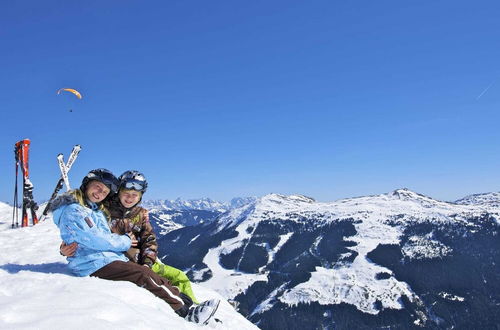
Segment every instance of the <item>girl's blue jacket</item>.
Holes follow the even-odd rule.
[[[100,210],[96,204],[88,203],[90,208],[79,204],[74,191],[71,191],[60,196],[52,203],[53,219],[54,223],[59,227],[62,240],[67,244],[78,242],[78,247],[74,256],[68,257],[69,267],[76,276],[87,276],[115,260],[128,261],[127,257],[123,254],[131,247],[131,239],[126,235],[119,235],[111,233],[104,213]]]

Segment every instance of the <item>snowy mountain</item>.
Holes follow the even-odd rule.
[[[239,304],[239,311],[263,329],[373,328],[386,327],[406,328],[411,327],[464,328],[491,327],[500,324],[500,318],[496,313],[500,300],[498,223],[500,208],[493,203],[473,202],[450,203],[436,200],[406,189],[400,189],[386,194],[346,199],[330,203],[319,203],[308,197],[298,195],[288,196],[270,194],[221,215],[214,222],[180,229],[167,234],[160,239],[160,254],[165,262],[188,271],[191,277],[212,288],[228,299],[235,299]]]
[[[223,202],[215,201],[209,198],[194,199],[186,200],[179,198],[175,200],[145,200],[142,205],[152,211],[167,210],[203,210],[223,213],[231,209],[239,207],[253,202],[258,198],[254,197],[237,197],[228,202]]]
[[[455,204],[468,205],[479,205],[496,208],[500,207],[500,192],[490,192],[492,193],[487,193],[470,195],[456,201]]]
[[[141,204],[150,211],[150,216],[151,222],[156,232],[162,235],[185,226],[190,226],[212,222],[221,214],[235,208],[254,202],[257,198],[251,197],[245,198],[234,198],[228,203],[214,201],[208,198],[189,200],[183,200],[179,199],[173,200],[147,200]]]
[[[0,329],[156,329],[160,328],[179,329],[200,329],[200,326],[188,322],[177,316],[167,304],[147,291],[127,282],[115,282],[89,277],[79,278],[68,273],[65,259],[58,253],[60,241],[58,230],[50,218],[33,227],[11,229],[12,217],[12,207],[0,202],[0,242],[2,249],[0,256]],[[223,300],[216,315],[224,323],[215,326],[220,329],[256,329],[256,327],[233,309],[230,304]],[[222,297],[206,286],[194,284],[193,289],[200,300]]]
[[[231,199],[231,200],[227,206],[226,209],[228,210],[238,208],[251,203],[255,202],[258,199],[255,197],[238,197]]]
[[[143,202],[143,206],[147,208],[152,211],[163,210],[202,210],[209,211],[224,212],[228,210],[228,206],[227,203],[218,202],[208,198],[185,200],[178,198],[175,200],[148,200]]]

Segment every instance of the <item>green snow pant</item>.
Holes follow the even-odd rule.
[[[195,304],[199,304],[193,293],[190,281],[186,274],[182,271],[178,269],[168,265],[163,264],[159,259],[156,259],[155,263],[153,264],[152,269],[155,273],[165,278],[171,282],[173,286],[178,287],[180,291],[190,297]]]

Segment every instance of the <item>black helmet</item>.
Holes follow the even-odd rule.
[[[119,185],[119,189],[123,189],[134,190],[144,193],[146,192],[148,184],[143,174],[134,170],[130,170],[125,172],[120,176],[118,180],[120,181]]]
[[[90,171],[83,179],[80,188],[81,192],[85,192],[88,184],[92,181],[97,181],[101,182],[107,186],[114,195],[118,192],[119,181],[113,174],[113,173],[108,170],[103,168],[98,168],[100,169],[95,169]]]

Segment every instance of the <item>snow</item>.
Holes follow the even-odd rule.
[[[260,221],[288,221],[303,222],[312,221],[319,226],[344,219],[354,219],[353,224],[357,233],[348,239],[356,244],[348,248],[358,255],[351,263],[338,263],[331,267],[317,267],[309,280],[283,292],[277,290],[252,312],[258,313],[267,309],[271,301],[277,299],[289,305],[301,303],[317,302],[325,305],[347,303],[366,313],[379,314],[379,308],[402,309],[402,296],[406,296],[411,301],[419,299],[407,283],[396,280],[392,275],[391,270],[374,263],[366,256],[380,244],[400,244],[400,239],[406,226],[419,222],[447,223],[460,222],[467,223],[467,219],[489,212],[498,213],[498,208],[489,203],[450,203],[436,200],[406,189],[399,189],[386,194],[345,199],[328,203],[317,202],[310,198],[299,195],[286,196],[277,194],[269,194],[244,207],[232,210],[222,216],[218,221],[218,228],[234,227],[238,233],[237,237],[223,241],[222,245],[209,251],[204,260],[215,276],[205,283],[227,298],[232,298],[244,291],[256,281],[267,281],[267,273],[234,275],[238,270],[223,269],[218,262],[220,253],[226,254],[241,246],[245,240],[249,239]],[[413,237],[402,250],[409,258],[441,258],[451,252],[450,248],[431,237],[421,238]],[[280,242],[271,252],[268,247],[269,263],[289,237],[291,233],[280,237]],[[474,199],[484,202],[493,200],[498,196],[490,193],[487,197]],[[391,275],[388,279],[378,279],[379,272]],[[266,270],[264,265],[260,271]]]
[[[184,226],[173,221],[172,219],[176,216],[180,215],[180,213],[176,213],[174,214],[161,214],[158,216],[161,221],[157,221],[156,223],[159,228],[159,232],[157,234],[160,236],[164,235],[170,232],[184,227]]]
[[[268,260],[267,264],[270,264],[274,259],[276,254],[281,248],[290,238],[293,234],[294,233],[286,233],[288,234],[281,235],[279,236],[279,240],[277,244],[274,249],[267,249],[268,255]]]
[[[402,248],[402,252],[404,256],[413,259],[427,259],[442,258],[451,253],[452,249],[449,247],[436,240],[434,240],[428,237],[411,236],[406,244]]]
[[[405,296],[412,301],[418,299],[407,283],[396,280],[391,270],[371,262],[366,256],[380,244],[400,244],[400,238],[407,225],[420,222],[447,223],[460,222],[467,224],[468,219],[488,212],[496,217],[492,220],[498,225],[500,199],[497,193],[473,195],[453,203],[438,201],[404,188],[386,194],[345,199],[327,203],[316,202],[311,198],[300,195],[285,196],[277,194],[269,194],[226,212],[218,221],[218,230],[233,226],[238,236],[223,241],[220,246],[210,249],[203,260],[208,268],[194,272],[196,279],[201,280],[204,273],[211,271],[214,276],[200,284],[192,284],[199,300],[218,298],[223,300],[216,316],[224,321],[222,328],[257,329],[223,299],[232,299],[249,288],[255,281],[268,281],[264,266],[258,274],[243,273],[238,269],[225,269],[219,262],[221,256],[244,246],[261,220],[311,222],[319,226],[351,218],[357,234],[348,238],[356,245],[348,247],[357,257],[351,262],[316,268],[308,281],[286,290],[286,282],[271,293],[252,311],[252,315],[266,311],[278,300],[289,305],[313,302],[324,304],[349,304],[366,313],[377,314],[380,308],[402,309],[401,297]],[[168,305],[148,292],[130,283],[108,281],[87,277],[78,279],[67,272],[65,259],[57,253],[60,240],[57,229],[50,218],[34,227],[11,229],[12,207],[0,202],[0,243],[3,248],[0,258],[0,328],[12,329],[93,328],[143,329],[165,327],[176,329],[193,329],[198,327],[179,318]],[[412,236],[402,249],[407,258],[441,258],[452,251],[447,246],[429,235],[424,237]],[[267,245],[268,265],[294,233],[280,235],[279,243],[272,249]],[[464,298],[442,293],[444,299],[459,301]],[[389,274],[389,278],[377,279],[379,273]]]
[[[444,292],[440,292],[439,295],[440,296],[445,299],[452,301],[456,301],[463,302],[465,301],[465,298],[448,293]]]
[[[204,258],[203,261],[209,268],[212,272],[213,276],[203,283],[207,286],[215,289],[216,291],[227,299],[233,299],[239,294],[246,291],[255,281],[267,281],[267,276],[263,274],[254,274],[246,273],[236,270],[226,269],[219,264],[219,257],[222,253],[227,254],[241,246],[245,239],[249,239],[252,235],[247,230],[249,227],[249,223],[245,221],[245,224],[236,228],[239,236],[223,241],[220,246],[210,249]],[[240,212],[235,212],[239,217],[243,214]]]
[[[456,201],[455,202],[456,204],[469,205],[496,205],[496,206],[500,205],[500,192],[489,192],[491,193],[487,193],[470,195]]]
[[[275,302],[277,294],[282,292],[287,283],[284,283],[279,287],[274,290],[269,294],[267,298],[262,301],[253,311],[250,315],[250,317],[258,313],[263,313],[268,310],[269,310],[273,307],[273,303]]]
[[[232,203],[234,203],[239,206],[254,200],[251,198],[240,198],[234,199],[231,203],[215,201],[207,198],[184,200],[178,198],[175,200],[148,200],[143,202],[143,206],[147,208],[152,211],[173,210],[203,210],[219,212],[224,212],[234,207]]]
[[[155,329],[159,328],[182,329],[200,329],[198,325],[188,322],[177,316],[167,304],[146,290],[128,282],[115,282],[89,277],[75,277],[68,272],[65,259],[58,253],[60,241],[58,230],[49,218],[33,227],[11,229],[12,215],[12,207],[0,202],[0,244],[3,250],[0,256],[0,329],[53,329],[57,328],[78,329]],[[221,299],[221,304],[215,316],[223,321],[223,325],[216,325],[217,329],[257,329],[257,327],[244,318],[241,314],[237,313],[225,299],[205,285],[193,284],[193,289],[199,300],[215,298]]]
[[[176,213],[172,214],[162,214],[158,215],[158,217],[160,221],[156,221],[156,225],[160,231],[155,234],[162,236],[170,232],[184,227],[184,226],[173,221],[172,219],[177,216],[181,214],[179,213]]]
[[[317,267],[307,282],[299,284],[279,297],[280,301],[292,305],[302,302],[316,301],[321,304],[334,304],[347,303],[366,313],[377,314],[376,302],[380,301],[383,308],[402,309],[401,296],[407,296],[411,301],[418,299],[407,283],[399,281],[392,277],[385,279],[375,279],[378,273],[392,274],[391,270],[373,263],[367,258],[367,254],[372,251],[380,244],[399,244],[405,225],[412,221],[453,222],[452,214],[462,220],[471,215],[480,215],[483,210],[473,206],[452,204],[434,200],[406,189],[401,189],[386,194],[348,199],[330,203],[303,203],[299,206],[290,202],[285,208],[287,213],[296,212],[305,217],[308,207],[327,215],[325,222],[339,219],[352,218],[358,220],[354,224],[357,234],[349,239],[357,244],[349,249],[358,253],[352,264],[340,265],[330,268]],[[437,241],[429,240],[425,241],[412,241],[413,245],[407,245],[405,251],[412,256],[438,257],[448,254],[450,249]],[[268,206],[276,202],[277,196],[269,196],[265,202]],[[281,215],[283,211],[275,210]],[[402,218],[398,218],[402,214],[406,215]]]
[[[200,235],[198,235],[196,236],[190,240],[190,243],[189,241],[188,245],[195,241],[196,239],[200,237]]]

